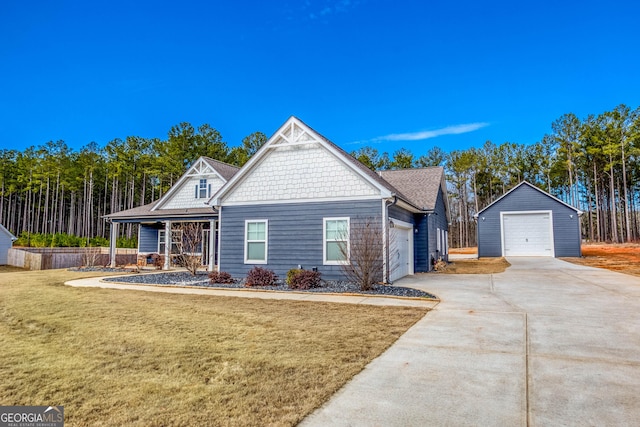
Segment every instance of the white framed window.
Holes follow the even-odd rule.
[[[350,221],[348,217],[342,217],[338,218],[323,218],[323,265],[339,265],[347,262],[349,254],[349,239]]]
[[[182,230],[172,230],[171,233],[172,237],[172,241],[170,253],[176,254],[181,252],[182,246]],[[159,230],[158,241],[158,254],[164,254],[165,250],[166,240],[166,234],[165,230]]]
[[[201,198],[206,198],[210,197],[211,184],[207,184],[207,179],[200,179],[198,184],[195,187],[195,195],[196,199]]]
[[[268,220],[245,220],[245,251],[244,262],[247,264],[267,264],[268,242]]]
[[[448,240],[448,232],[449,231],[445,230],[443,231],[444,239],[443,237],[444,252],[443,250],[444,255],[448,255],[449,251]]]

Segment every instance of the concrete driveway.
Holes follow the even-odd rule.
[[[640,278],[598,269],[575,265],[551,258],[510,258],[511,267],[504,273],[492,275],[449,275],[427,274],[403,279],[398,285],[420,288],[438,295],[443,302],[405,334],[387,351],[371,363],[328,402],[302,422],[306,426],[454,426],[471,425],[494,426],[571,426],[638,425],[640,418]]]

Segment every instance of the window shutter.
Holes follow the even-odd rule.
[[[211,184],[208,184],[208,197],[211,197]]]
[[[199,186],[197,185],[195,185],[195,198],[197,199],[199,195]]]

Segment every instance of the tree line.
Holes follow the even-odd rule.
[[[553,122],[549,133],[533,144],[505,142],[498,145],[488,140],[482,146],[447,152],[438,147],[431,148],[426,154],[416,158],[410,151],[401,148],[391,156],[370,147],[362,148],[351,154],[373,169],[388,169],[414,167],[444,166],[446,172],[451,220],[449,236],[451,247],[476,246],[476,225],[473,215],[492,203],[524,179],[584,212],[581,223],[583,238],[591,241],[608,242],[625,242],[638,241],[640,233],[640,106],[634,110],[625,105],[620,105],[610,111],[590,115],[582,119],[571,113],[565,114]]]
[[[22,151],[7,149],[0,149],[0,223],[21,239],[21,244],[31,244],[32,236],[53,243],[67,238],[55,239],[59,235],[77,236],[88,245],[91,239],[102,241],[109,236],[109,226],[103,218],[104,215],[150,203],[162,197],[199,156],[207,156],[231,164],[242,166],[267,139],[263,133],[255,132],[244,138],[241,145],[230,148],[217,130],[206,123],[196,128],[188,123],[181,123],[170,129],[166,139],[130,136],[124,139],[114,139],[102,147],[92,142],[75,151],[63,141],[51,141],[39,146],[32,146]],[[130,224],[121,228],[121,246],[135,246],[137,227]]]
[[[474,215],[522,181],[526,180],[584,212],[582,223],[583,238],[594,241],[624,242],[639,240],[640,229],[640,107],[633,110],[623,104],[612,110],[580,119],[572,113],[565,114],[553,122],[549,133],[533,144],[506,142],[496,144],[490,141],[470,149],[446,151],[436,146],[418,158],[409,150],[402,148],[390,155],[371,147],[360,148],[350,154],[373,170],[418,167],[443,166],[446,171],[451,222],[449,235],[452,247],[476,245]],[[107,214],[153,202],[161,197],[184,173],[199,156],[206,156],[241,167],[268,139],[262,132],[255,132],[245,137],[239,146],[229,147],[217,130],[207,124],[195,128],[188,122],[170,128],[166,139],[131,137],[112,140],[103,147],[93,142],[75,151],[63,141],[50,142],[22,150],[0,149],[0,223],[18,236],[30,236],[36,234],[78,236],[81,240],[108,238],[108,224],[101,218]],[[121,226],[122,240],[134,245],[137,232],[136,225]]]

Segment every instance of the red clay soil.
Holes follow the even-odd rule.
[[[582,245],[582,258],[562,258],[563,260],[577,264],[607,269],[623,273],[640,276],[640,243],[612,244],[594,244],[590,243]],[[477,254],[477,247],[470,247],[466,248],[449,248],[449,254]]]
[[[582,246],[582,258],[563,258],[564,260],[578,264],[607,269],[633,275],[640,276],[640,244],[634,243],[627,244],[586,244]]]

